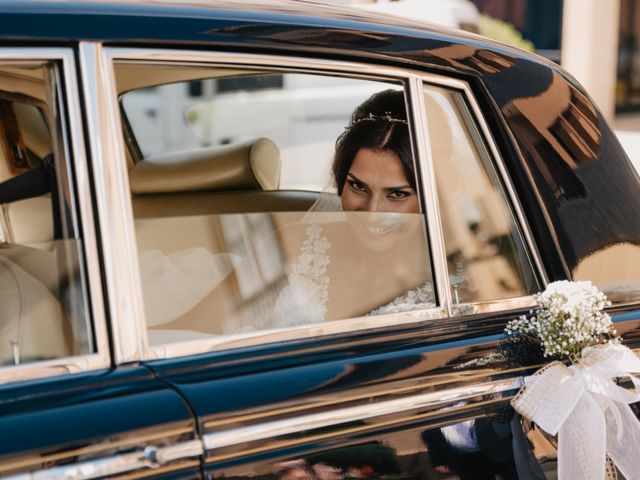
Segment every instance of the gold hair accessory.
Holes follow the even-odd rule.
[[[382,115],[376,115],[370,112],[367,116],[358,119],[351,122],[345,129],[349,129],[355,125],[361,122],[368,121],[374,121],[381,120],[386,121],[390,123],[400,123],[406,125],[408,124],[407,120],[393,117],[390,112],[386,112]]]

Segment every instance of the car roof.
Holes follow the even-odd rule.
[[[0,15],[11,17],[11,22],[4,21],[0,39],[19,39],[117,40],[134,42],[175,40],[206,42],[206,30],[199,30],[202,35],[198,39],[189,28],[199,26],[208,21],[230,22],[252,22],[256,25],[263,24],[284,24],[310,28],[317,27],[386,34],[396,37],[421,38],[435,38],[472,44],[479,47],[507,51],[513,55],[520,55],[524,53],[509,46],[472,33],[415,19],[364,9],[307,0],[80,0],[5,0],[0,3]],[[117,30],[105,30],[116,18],[136,21],[119,23]],[[33,21],[37,19],[47,19],[47,28]],[[151,29],[163,23],[167,28]]]
[[[300,17],[323,18],[337,20],[362,22],[407,28],[424,28],[425,23],[410,18],[379,13],[346,6],[332,4],[311,0],[158,0],[6,0],[0,3],[0,11],[15,11],[47,13],[62,12],[90,12],[107,14],[120,12],[157,14],[167,10],[180,11],[185,16],[201,13],[223,10],[235,11],[249,14],[256,13],[279,15],[291,15]]]

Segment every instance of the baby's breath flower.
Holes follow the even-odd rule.
[[[513,339],[521,337],[541,345],[544,357],[562,357],[572,361],[577,361],[583,348],[589,345],[612,342],[619,343],[619,339],[608,314],[603,309],[610,304],[605,295],[588,281],[575,282],[557,281],[548,285],[545,291],[536,295],[538,308],[530,311],[530,317],[521,316],[509,322],[505,329],[506,336]]]

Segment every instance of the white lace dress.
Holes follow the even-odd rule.
[[[328,299],[329,278],[326,271],[330,261],[329,253],[330,244],[322,229],[319,225],[309,225],[306,230],[306,237],[302,244],[298,259],[293,265],[288,275],[288,284],[279,294],[273,310],[274,320],[280,326],[291,326],[299,324],[319,323],[325,321]]]
[[[401,296],[396,297],[393,301],[370,312],[368,316],[388,314],[417,310],[435,307],[433,288],[431,282],[426,282],[418,287],[409,291]]]
[[[288,275],[288,284],[280,293],[273,310],[274,322],[282,327],[289,326],[320,323],[326,321],[327,306],[329,299],[329,290],[330,278],[327,273],[331,257],[330,251],[331,245],[321,225],[313,224],[307,227],[305,236],[298,258],[292,266]],[[416,288],[408,291],[387,304],[379,307],[368,313],[367,316],[390,314],[435,307],[433,291],[431,282],[426,282]]]

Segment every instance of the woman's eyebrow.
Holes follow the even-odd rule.
[[[411,185],[407,184],[405,185],[389,187],[384,188],[388,191],[396,190],[409,189],[413,190],[413,188]]]
[[[397,186],[385,187],[384,190],[389,191],[407,189],[412,189],[413,191],[413,187],[409,184],[404,184],[406,185]],[[354,181],[358,182],[362,184],[366,187],[368,188],[368,184],[350,172],[347,172],[347,177]]]
[[[367,183],[360,179],[350,172],[348,172],[347,175],[347,177],[354,181],[358,182],[364,185],[364,186],[368,187]]]

